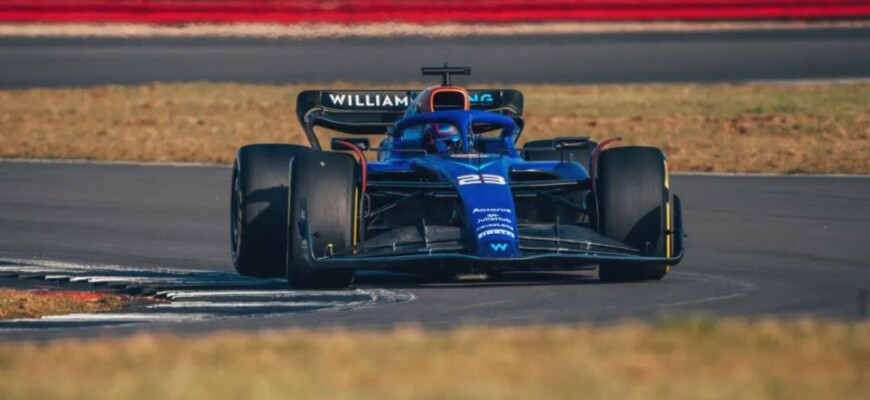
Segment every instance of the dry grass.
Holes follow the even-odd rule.
[[[39,292],[4,289],[0,289],[0,320],[9,319],[34,318],[51,315],[61,315],[77,313],[90,313],[110,311],[120,308],[122,304],[122,299],[114,295],[79,295],[72,293]]]
[[[155,336],[30,344],[0,344],[0,397],[7,399],[342,399],[666,399],[670,400],[691,399],[865,399],[870,387],[870,325],[805,321],[714,321],[696,318],[655,325],[625,324],[609,327],[464,328],[448,332],[432,333],[413,328],[389,332],[292,331],[252,334],[219,334],[198,338]]]
[[[870,174],[870,83],[845,84],[649,85],[516,85],[526,93],[527,140],[569,134],[586,134],[598,139],[621,134],[628,144],[643,144],[664,147],[673,170],[691,171]],[[309,86],[277,86],[203,83],[199,84],[157,84],[127,87],[113,86],[91,88],[0,90],[0,157],[75,158],[119,160],[231,162],[237,147],[254,142],[304,141],[294,112],[296,94]],[[359,85],[334,84],[333,88],[363,88]]]

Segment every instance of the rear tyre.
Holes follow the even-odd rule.
[[[288,175],[290,160],[297,155],[310,152],[310,148],[295,145],[279,144],[254,144],[240,148],[234,163],[231,191],[231,249],[234,266],[241,275],[257,277],[283,277],[286,259],[286,228],[288,201]]]
[[[606,150],[600,153],[597,166],[596,201],[598,211],[596,224],[600,233],[620,241],[639,250],[645,255],[659,257],[670,256],[670,244],[667,236],[670,224],[668,179],[664,154],[657,148],[639,147],[623,147]],[[599,268],[599,278],[603,281],[622,281],[661,280],[670,268],[666,265],[655,265],[608,263],[600,263]]]
[[[290,234],[287,258],[286,275],[289,284],[298,288],[345,288],[351,285],[355,274],[353,270],[345,269],[324,269],[316,265],[310,256],[321,257],[329,254],[338,254],[349,249],[353,246],[356,213],[357,181],[357,164],[353,157],[342,153],[314,151],[299,155],[293,160],[290,171],[291,201],[290,207],[292,219],[288,229]]]

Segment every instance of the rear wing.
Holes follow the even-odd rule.
[[[332,91],[308,90],[300,93],[297,98],[297,116],[313,148],[320,149],[320,145],[314,133],[314,126],[320,126],[347,134],[383,134],[397,121],[402,118],[418,93],[417,91],[390,90],[340,90]],[[522,125],[523,96],[520,91],[508,89],[492,89],[488,90],[468,90],[471,110],[477,110],[498,112],[512,117]]]

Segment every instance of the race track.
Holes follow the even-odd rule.
[[[627,33],[434,38],[420,37],[319,39],[217,38],[143,39],[47,38],[0,37],[0,87],[67,86],[153,82],[225,81],[267,83],[358,81],[382,83],[420,81],[419,68],[423,65],[439,65],[444,62],[473,66],[472,82],[514,82],[591,83],[622,82],[716,82],[729,81],[842,79],[870,77],[870,28],[814,28],[806,29],[724,31],[661,33]]]
[[[588,272],[567,273],[515,273],[498,282],[441,283],[407,275],[369,273],[358,280],[358,290],[385,290],[410,294],[411,301],[348,310],[247,318],[222,318],[182,323],[38,330],[0,329],[0,338],[45,338],[149,330],[181,332],[202,332],[228,328],[321,327],[382,328],[402,324],[417,324],[432,328],[446,328],[469,323],[506,324],[598,322],[700,312],[725,316],[812,316],[852,320],[857,316],[859,291],[870,287],[870,248],[866,239],[870,228],[870,178],[680,175],[672,177],[672,189],[683,198],[687,233],[687,258],[663,282],[602,285]],[[0,259],[39,259],[91,264],[116,264],[150,269],[205,270],[232,276],[228,247],[228,200],[229,168],[62,163],[0,162]]]

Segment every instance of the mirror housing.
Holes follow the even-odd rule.
[[[553,139],[553,148],[558,149],[578,149],[585,148],[589,145],[590,141],[588,136],[578,136],[574,137],[557,137]]]

